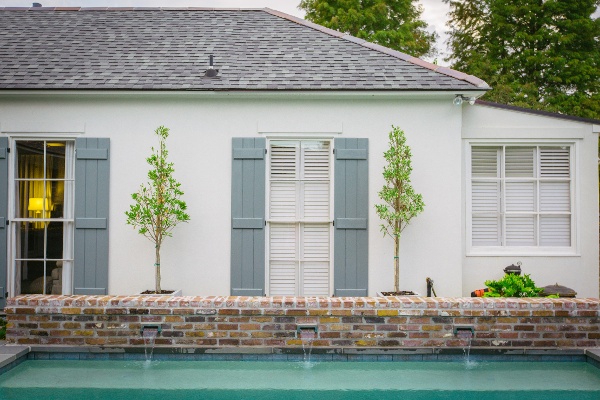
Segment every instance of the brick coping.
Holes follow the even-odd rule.
[[[600,298],[565,298],[555,299],[542,297],[536,298],[492,298],[446,297],[393,296],[383,297],[292,297],[284,296],[262,297],[238,296],[188,296],[174,297],[170,296],[136,295],[131,296],[113,295],[96,296],[82,295],[22,295],[7,299],[6,306],[43,306],[110,307],[114,306],[129,307],[136,306],[159,307],[258,308],[299,308],[334,309],[332,308],[369,309],[410,308],[425,309],[451,308],[498,309],[536,309],[540,308],[553,309],[583,309],[596,310],[600,309]]]

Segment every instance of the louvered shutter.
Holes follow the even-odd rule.
[[[231,257],[231,295],[264,296],[265,264],[265,158],[266,140],[262,138],[234,138],[232,154],[232,212]]]
[[[540,242],[540,246],[571,246],[571,207],[570,152],[568,147],[540,147]]]
[[[536,218],[534,214],[537,210],[535,171],[535,147],[505,147],[505,210],[506,214],[505,221],[505,237],[507,246],[536,246]]]
[[[472,244],[475,246],[497,246],[501,245],[501,206],[500,200],[501,196],[500,175],[500,155],[498,147],[472,147],[471,158],[471,167],[472,181],[471,185],[472,211]]]
[[[368,139],[342,138],[336,138],[334,144],[335,149],[334,228],[334,295],[339,296],[366,296],[368,291],[368,155]]]
[[[74,294],[85,294],[92,295],[107,294],[108,286],[108,239],[109,185],[109,138],[77,138],[76,143],[75,178],[75,223],[74,246]]]
[[[8,206],[8,137],[0,137],[0,309],[4,308],[6,299],[5,295],[7,291],[7,228]]]

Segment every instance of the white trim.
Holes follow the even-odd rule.
[[[514,139],[505,141],[500,139],[468,139],[464,141],[465,193],[465,257],[492,256],[538,256],[567,257],[580,256],[580,246],[579,235],[580,225],[580,178],[579,173],[581,161],[579,155],[580,140],[572,139],[548,139],[544,140],[532,139]],[[570,153],[571,187],[571,247],[533,246],[472,246],[472,165],[471,158],[473,146],[501,146],[505,147],[513,145],[550,146],[567,146],[571,149]],[[502,223],[502,243],[505,243],[505,216],[503,212]],[[501,167],[502,171],[501,177],[504,177],[505,155],[502,151]],[[536,161],[535,169],[539,168]],[[507,185],[503,185],[503,192]]]
[[[17,159],[16,154],[16,141],[50,141],[57,140],[71,142],[65,148],[65,177],[61,179],[32,179],[38,181],[60,181],[65,182],[64,202],[74,204],[72,199],[67,198],[69,191],[73,196],[75,178],[74,174],[75,146],[76,135],[64,133],[60,134],[45,132],[40,132],[40,136],[33,136],[29,133],[19,133],[8,135],[9,147],[12,151],[8,154],[9,160],[8,177],[9,181],[8,200],[8,215],[9,225],[8,229],[7,268],[7,290],[10,296],[15,296],[17,292],[19,275],[16,270],[17,261],[27,261],[34,260],[41,261],[45,263],[50,262],[63,261],[62,288],[62,294],[72,294],[72,272],[74,243],[65,243],[65,237],[73,238],[73,232],[63,231],[63,259],[46,258],[46,239],[44,239],[44,257],[35,259],[24,257],[16,257],[17,251],[17,226],[19,222],[31,221],[31,218],[21,218],[15,217],[15,182],[23,181],[27,179],[16,178]],[[62,218],[36,218],[34,222],[62,222],[74,229],[74,218],[67,218],[64,214]],[[63,211],[73,215],[73,210],[64,209]],[[71,182],[71,190],[67,188],[66,182]],[[67,166],[69,157],[73,165]],[[44,159],[44,171],[46,171],[46,159]],[[44,288],[47,286],[44,278]]]

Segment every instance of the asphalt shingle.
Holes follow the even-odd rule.
[[[0,89],[171,90],[464,90],[490,89],[487,84],[475,77],[434,65],[407,55],[268,9],[138,9],[32,8],[28,9],[0,8]],[[210,55],[214,55],[219,75],[215,78],[204,77]]]

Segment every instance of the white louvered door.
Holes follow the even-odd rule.
[[[269,241],[269,295],[300,295],[313,296],[330,294],[331,246],[331,215],[330,199],[331,153],[329,141],[306,140],[278,140],[270,142]]]
[[[472,246],[518,246],[522,247],[539,246],[570,247],[572,243],[572,200],[571,155],[570,147],[532,146],[473,146],[471,150],[471,234]]]

